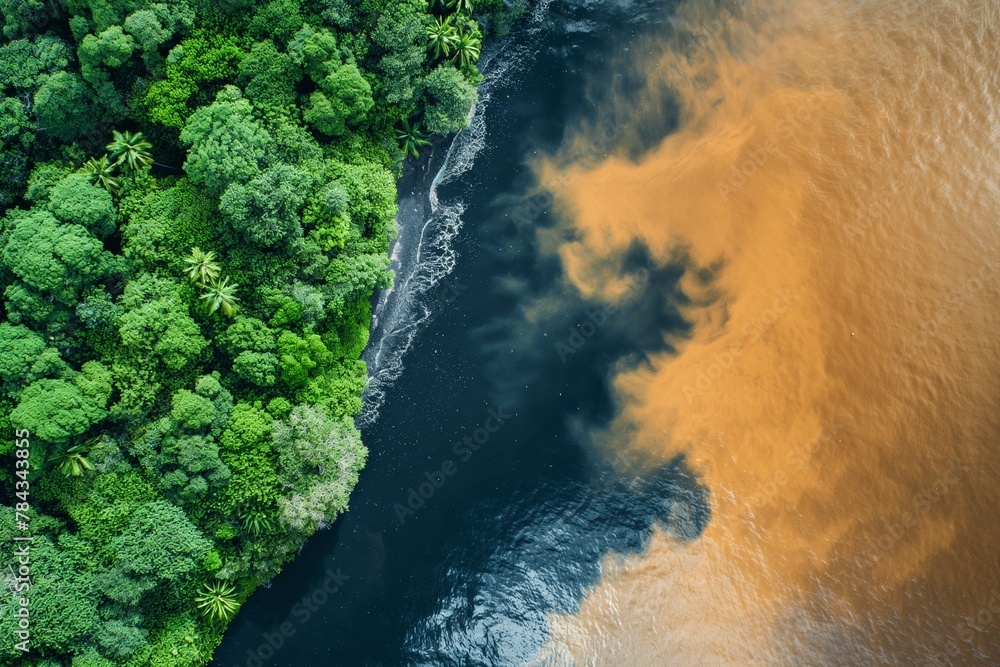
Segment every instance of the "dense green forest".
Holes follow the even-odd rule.
[[[0,281],[0,524],[5,590],[15,589],[14,536],[30,534],[31,590],[3,598],[0,613],[0,664],[44,667],[183,666],[207,664],[232,615],[257,586],[273,577],[309,536],[344,511],[367,454],[351,418],[360,410],[367,369],[359,358],[369,334],[372,292],[391,284],[387,252],[394,233],[395,186],[403,161],[434,139],[462,129],[475,99],[482,31],[507,16],[501,2],[390,0],[0,0],[3,33],[0,48]],[[18,648],[18,596],[30,597],[30,652]],[[27,526],[15,522],[15,509],[26,509]],[[15,456],[19,441],[31,452],[26,460]]]

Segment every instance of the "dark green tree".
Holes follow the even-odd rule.
[[[62,141],[70,142],[85,134],[96,130],[99,116],[94,107],[93,94],[79,75],[65,70],[46,76],[34,97],[33,109],[39,129]]]
[[[331,136],[341,136],[347,132],[349,126],[356,126],[364,121],[374,104],[371,87],[354,64],[348,64],[337,68],[320,81],[320,90],[310,95],[310,106],[304,111],[304,119],[322,133]]]
[[[0,100],[0,170],[5,175],[0,184],[0,211],[12,204],[22,193],[26,185],[30,160],[30,150],[34,143],[36,126],[29,120],[27,108],[20,100],[11,97]]]
[[[292,56],[279,51],[271,40],[256,43],[249,54],[240,64],[238,82],[245,90],[246,97],[253,105],[264,109],[293,107],[296,101],[296,85],[302,77],[301,68],[293,62]]]
[[[311,181],[310,175],[298,168],[288,165],[278,165],[246,183],[235,183],[226,190],[219,202],[220,211],[234,229],[250,242],[261,247],[273,247],[301,235],[301,219],[299,213],[304,205]]]
[[[428,130],[436,134],[446,135],[460,130],[468,125],[468,116],[477,99],[477,91],[459,71],[449,66],[438,66],[424,79],[424,121]]]
[[[134,604],[146,593],[161,583],[181,581],[199,571],[201,561],[211,549],[211,544],[189,520],[180,508],[166,501],[156,501],[137,507],[131,514],[131,519],[121,534],[111,541],[111,550],[114,555],[111,568],[103,579],[110,585],[106,592],[109,597],[120,602]]]
[[[397,2],[388,3],[379,18],[371,37],[372,49],[379,56],[375,67],[379,82],[378,95],[389,104],[398,104],[408,111],[416,101],[417,92],[427,54],[425,29],[431,20],[427,12],[427,0],[401,0]]]
[[[56,349],[46,346],[45,338],[22,325],[13,325],[7,322],[0,322],[0,381],[4,393],[11,396],[16,394],[28,383],[43,377],[56,377],[68,369]]]
[[[249,33],[253,38],[260,40],[268,38],[273,38],[275,42],[283,45],[287,43],[292,37],[303,25],[303,21],[298,0],[271,0],[259,8],[250,22]]]
[[[302,68],[314,83],[319,83],[341,64],[341,58],[336,37],[333,33],[325,29],[314,29],[311,25],[306,25],[298,31],[288,46],[288,52],[294,64]]]
[[[48,34],[36,36],[33,40],[20,39],[0,45],[0,88],[26,90],[37,88],[43,75],[60,71],[66,68],[73,58],[72,50],[61,38]]]

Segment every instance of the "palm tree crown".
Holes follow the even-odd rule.
[[[71,441],[71,446],[61,453],[52,456],[49,460],[58,463],[58,470],[65,476],[80,477],[95,466],[86,457],[94,447],[98,437],[90,437],[78,436]]]
[[[119,182],[114,176],[114,170],[117,164],[109,162],[106,156],[102,156],[98,159],[92,157],[82,166],[82,171],[90,177],[92,182],[100,185],[108,191],[115,194],[119,188]]]
[[[203,286],[213,282],[220,274],[220,268],[217,262],[213,251],[201,251],[198,247],[194,247],[189,255],[185,259],[186,273],[191,280],[197,284]]]
[[[431,145],[426,134],[422,132],[419,122],[415,124],[411,125],[409,121],[404,121],[402,128],[397,130],[396,137],[401,144],[404,154],[415,158],[419,157],[419,147]]]
[[[226,621],[232,617],[239,607],[234,594],[235,590],[232,586],[222,582],[205,583],[201,593],[195,600],[199,609],[201,609],[203,614],[213,619]]]
[[[123,133],[114,129],[113,134],[113,141],[106,146],[117,166],[124,162],[134,171],[148,166],[154,162],[149,150],[153,146],[145,140],[141,132],[132,133],[128,131]]]
[[[425,28],[425,32],[428,38],[428,49],[436,59],[442,56],[448,56],[458,43],[458,32],[454,25],[451,23],[452,17],[443,18],[438,17],[435,23],[430,25]]]
[[[457,12],[462,12],[471,15],[473,8],[473,4],[472,0],[444,0],[444,6]]]
[[[256,537],[270,531],[272,524],[267,515],[261,512],[252,512],[243,517],[244,526],[250,534]]]
[[[209,308],[209,314],[213,314],[220,309],[222,314],[227,317],[231,317],[236,314],[237,308],[236,303],[238,299],[235,294],[238,285],[229,283],[228,277],[224,277],[218,281],[214,280],[204,285],[205,293],[200,298],[207,301]]]
[[[480,56],[481,41],[476,35],[466,31],[461,31],[458,36],[454,53],[451,58],[453,62],[464,68],[475,64],[478,60]]]

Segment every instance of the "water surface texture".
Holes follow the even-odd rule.
[[[363,422],[371,456],[346,514],[243,607],[216,656],[216,665],[1000,665],[1000,483],[1000,66],[1000,6],[991,0],[750,0],[742,2],[548,3],[489,58],[487,91],[471,127],[431,168],[403,199],[399,283],[385,301],[366,360],[378,378]]]

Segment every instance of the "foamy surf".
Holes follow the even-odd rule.
[[[416,177],[411,192],[400,194],[397,222],[399,231],[391,249],[391,267],[395,274],[394,286],[380,294],[374,309],[369,343],[362,357],[367,365],[369,377],[363,397],[363,409],[355,420],[360,429],[374,423],[390,389],[404,369],[404,358],[419,333],[435,313],[434,290],[454,269],[458,257],[452,243],[462,228],[465,203],[457,198],[441,202],[437,188],[469,172],[486,144],[487,131],[486,112],[497,88],[509,82],[537,54],[536,39],[530,38],[543,30],[543,20],[551,2],[544,2],[535,7],[524,30],[515,36],[508,36],[484,52],[479,64],[484,78],[478,89],[479,100],[470,113],[470,125],[455,136],[442,160],[438,162],[432,157],[426,169],[437,168],[428,188],[426,178]]]

